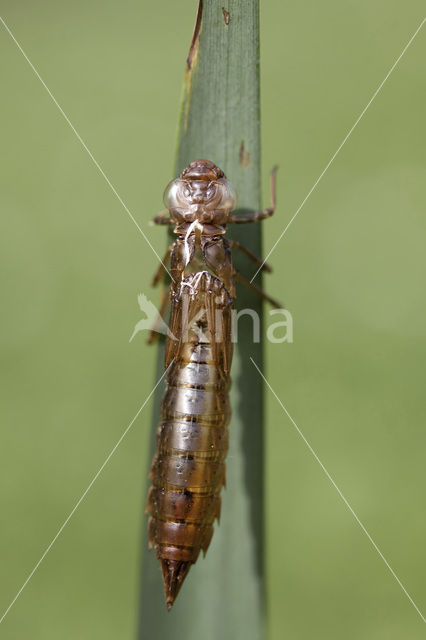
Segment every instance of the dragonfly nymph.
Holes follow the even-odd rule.
[[[227,224],[256,222],[270,217],[275,209],[275,171],[271,175],[271,206],[265,210],[241,215],[231,215],[236,205],[235,190],[222,171],[212,161],[196,160],[167,186],[164,196],[167,211],[153,219],[156,224],[174,225],[175,240],[170,246],[153,280],[154,287],[165,275],[167,267],[172,280],[161,304],[160,317],[164,315],[170,303],[169,332],[165,347],[166,389],[162,403],[156,450],[151,469],[152,485],[149,490],[147,510],[150,514],[148,525],[149,545],[154,547],[161,564],[167,608],[170,610],[191,565],[196,562],[201,549],[205,554],[212,538],[214,520],[220,516],[221,489],[225,482],[225,460],[228,448],[228,427],[231,415],[229,402],[230,372],[232,358],[231,321],[236,280],[241,281],[275,306],[281,306],[235,270],[232,264],[231,249],[239,249],[267,272],[271,269],[239,242],[225,237]],[[148,341],[153,342],[157,335],[154,327]]]

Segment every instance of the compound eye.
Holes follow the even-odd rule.
[[[171,209],[182,205],[182,200],[186,197],[186,191],[190,191],[183,181],[178,179],[174,179],[167,186],[164,192],[163,199],[165,205],[167,209]]]
[[[237,194],[235,189],[231,183],[227,179],[222,179],[218,181],[220,183],[222,195],[219,207],[229,211],[235,209],[237,202]]]

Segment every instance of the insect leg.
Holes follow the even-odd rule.
[[[165,225],[174,224],[173,220],[170,218],[168,209],[165,209],[156,216],[153,219],[151,223],[162,225]]]
[[[266,294],[263,290],[252,283],[246,278],[238,272],[234,271],[234,275],[235,279],[254,291],[262,298],[266,300],[276,308],[282,308],[282,305],[277,301]]]
[[[252,222],[259,221],[272,216],[275,210],[276,202],[276,175],[277,167],[274,167],[270,175],[270,191],[271,205],[270,207],[258,212],[249,213],[244,215],[238,216],[230,216],[228,223],[247,223]]]
[[[243,245],[237,241],[231,239],[227,239],[228,245],[231,248],[236,248],[240,250],[247,256],[256,264],[266,271],[271,273],[272,269],[271,266],[264,262]]]
[[[163,292],[160,307],[159,313],[155,322],[148,336],[147,340],[147,344],[152,344],[159,339],[160,333],[156,330],[162,325],[163,317],[167,309],[168,305],[170,301],[170,292],[171,284]]]
[[[170,259],[171,254],[175,244],[174,241],[168,248],[157,270],[154,275],[151,285],[154,288],[165,274],[166,266]]]

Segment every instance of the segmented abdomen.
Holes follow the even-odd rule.
[[[191,565],[196,562],[201,549],[206,552],[213,534],[213,525],[215,518],[219,518],[221,501],[220,492],[225,480],[225,459],[228,447],[228,426],[230,418],[228,391],[230,382],[228,372],[223,366],[223,343],[213,345],[207,310],[190,328],[188,339],[175,350],[174,358],[167,376],[167,386],[163,402],[157,436],[157,448],[151,469],[152,485],[149,494],[147,507],[151,514],[149,521],[149,544],[155,546],[157,556],[161,561],[167,606],[170,608]],[[220,296],[215,300],[224,302],[225,316],[230,313],[230,300],[220,281],[205,272],[196,282],[197,293],[189,307],[189,318],[195,309],[207,309],[208,305],[203,297]],[[215,293],[208,290],[214,279]],[[223,305],[215,303],[215,307],[223,312]],[[206,335],[200,339],[200,334],[207,328]],[[230,340],[229,335],[220,339]]]

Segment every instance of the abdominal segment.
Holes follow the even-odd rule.
[[[178,307],[172,300],[171,321],[171,333],[176,336],[177,325],[186,313],[188,325],[177,340],[168,337],[168,342],[176,342],[166,346],[170,362],[157,437],[157,447],[151,470],[152,485],[149,491],[147,509],[150,513],[149,524],[149,544],[154,547],[161,562],[167,607],[170,609],[191,565],[196,562],[201,550],[205,553],[212,538],[214,520],[220,516],[221,489],[225,482],[225,460],[228,448],[230,410],[228,394],[230,384],[229,371],[232,352],[230,337],[230,317],[232,302],[221,281],[205,271],[188,277],[182,284],[189,298],[186,311],[180,296]],[[222,323],[219,333],[216,325]]]

